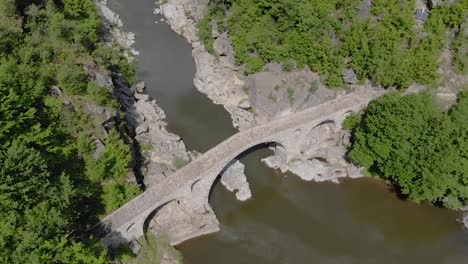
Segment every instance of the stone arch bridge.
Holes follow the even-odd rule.
[[[381,93],[367,89],[363,89],[314,107],[282,117],[237,133],[211,149],[191,162],[157,185],[148,189],[138,196],[103,219],[100,224],[106,231],[104,241],[106,245],[111,246],[137,239],[144,235],[150,220],[161,208],[170,203],[185,204],[184,208],[188,208],[185,213],[185,221],[181,222],[168,216],[169,225],[171,230],[165,230],[176,234],[169,239],[172,244],[177,244],[191,238],[219,230],[218,222],[208,202],[210,191],[219,174],[238,156],[248,149],[264,143],[276,143],[288,148],[296,146],[295,141],[300,141],[302,137],[306,137],[310,130],[322,124],[334,122],[336,129],[341,129],[342,122],[349,113],[356,112],[362,109],[373,99]]]

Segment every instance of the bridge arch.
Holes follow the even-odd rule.
[[[206,203],[209,203],[210,200],[215,187],[221,179],[223,173],[231,167],[236,161],[240,161],[244,157],[252,153],[261,149],[279,148],[285,148],[284,144],[279,140],[270,140],[254,144],[243,150],[239,154],[233,158],[223,166],[221,170],[217,173],[215,177],[211,179],[210,188],[207,194],[206,199]],[[236,190],[232,192],[235,194],[240,190]],[[248,179],[247,180],[248,183]]]

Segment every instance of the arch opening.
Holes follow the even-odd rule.
[[[211,201],[215,187],[221,180],[223,174],[228,170],[231,165],[238,161],[242,162],[243,159],[253,153],[260,150],[268,150],[273,151],[273,149],[279,147],[284,149],[285,148],[281,142],[277,141],[269,141],[261,143],[252,146],[243,151],[234,158],[224,166],[222,170],[218,173],[211,186],[208,196],[208,203]],[[240,190],[236,190],[231,192],[234,194]],[[247,181],[248,183],[248,179],[246,179]]]
[[[149,231],[150,227],[151,220],[156,216],[158,212],[169,204],[175,201],[176,200],[171,200],[161,205],[154,209],[151,213],[146,216],[143,225],[143,233],[145,241],[148,242],[148,238],[147,233]]]

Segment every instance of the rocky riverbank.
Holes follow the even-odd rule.
[[[185,145],[180,137],[167,131],[164,112],[158,105],[155,99],[150,98],[145,92],[145,83],[141,81],[131,87],[117,74],[112,74],[112,80],[110,80],[114,85],[114,94],[121,104],[125,113],[127,126],[133,138],[140,164],[137,169],[143,177],[143,182],[146,188],[151,187],[170,175],[180,167],[189,162],[193,154],[187,151]],[[126,32],[121,29],[123,24],[118,15],[111,10],[106,5],[106,1],[99,1],[98,6],[106,22],[105,26],[107,34],[106,41],[110,42],[114,41],[124,48],[126,55],[132,60],[136,59],[132,56],[140,54],[133,47],[135,37],[133,33]]]

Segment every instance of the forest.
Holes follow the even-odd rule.
[[[447,111],[443,111],[430,93],[422,94],[415,94],[403,96],[395,92],[381,97],[370,103],[367,109],[362,114],[349,116],[344,123],[344,127],[353,131],[353,142],[350,147],[349,156],[353,161],[367,168],[370,174],[383,179],[392,185],[399,194],[416,202],[428,202],[438,206],[457,209],[468,204],[468,88],[458,93],[458,102]]]
[[[213,52],[213,25],[220,32],[228,32],[234,47],[236,64],[245,65],[245,73],[249,74],[261,71],[266,63],[273,62],[282,63],[284,71],[307,66],[312,70],[321,73],[328,87],[343,87],[342,68],[352,68],[360,80],[370,79],[385,87],[405,88],[415,82],[425,84],[433,83],[439,76],[437,72],[441,50],[446,46],[452,47],[454,51],[454,63],[459,72],[466,73],[467,66],[466,45],[467,35],[460,28],[468,11],[468,0],[463,0],[450,5],[445,4],[434,6],[425,22],[415,20],[415,0],[377,0],[373,1],[353,0],[345,1],[330,0],[211,0],[208,14],[198,23],[199,33],[208,51]]]
[[[140,192],[140,185],[125,182],[125,177],[131,169],[132,156],[128,138],[121,120],[116,120],[116,125],[104,132],[101,123],[105,121],[85,111],[86,106],[101,107],[118,113],[119,105],[112,95],[112,88],[100,86],[85,68],[100,68],[122,74],[130,84],[135,80],[135,67],[123,54],[117,45],[102,43],[102,22],[93,0],[1,0],[0,5],[0,258],[0,263],[109,263],[109,254],[98,239],[92,235],[92,228],[99,218],[117,208]],[[97,153],[95,140],[102,140],[104,147]]]

